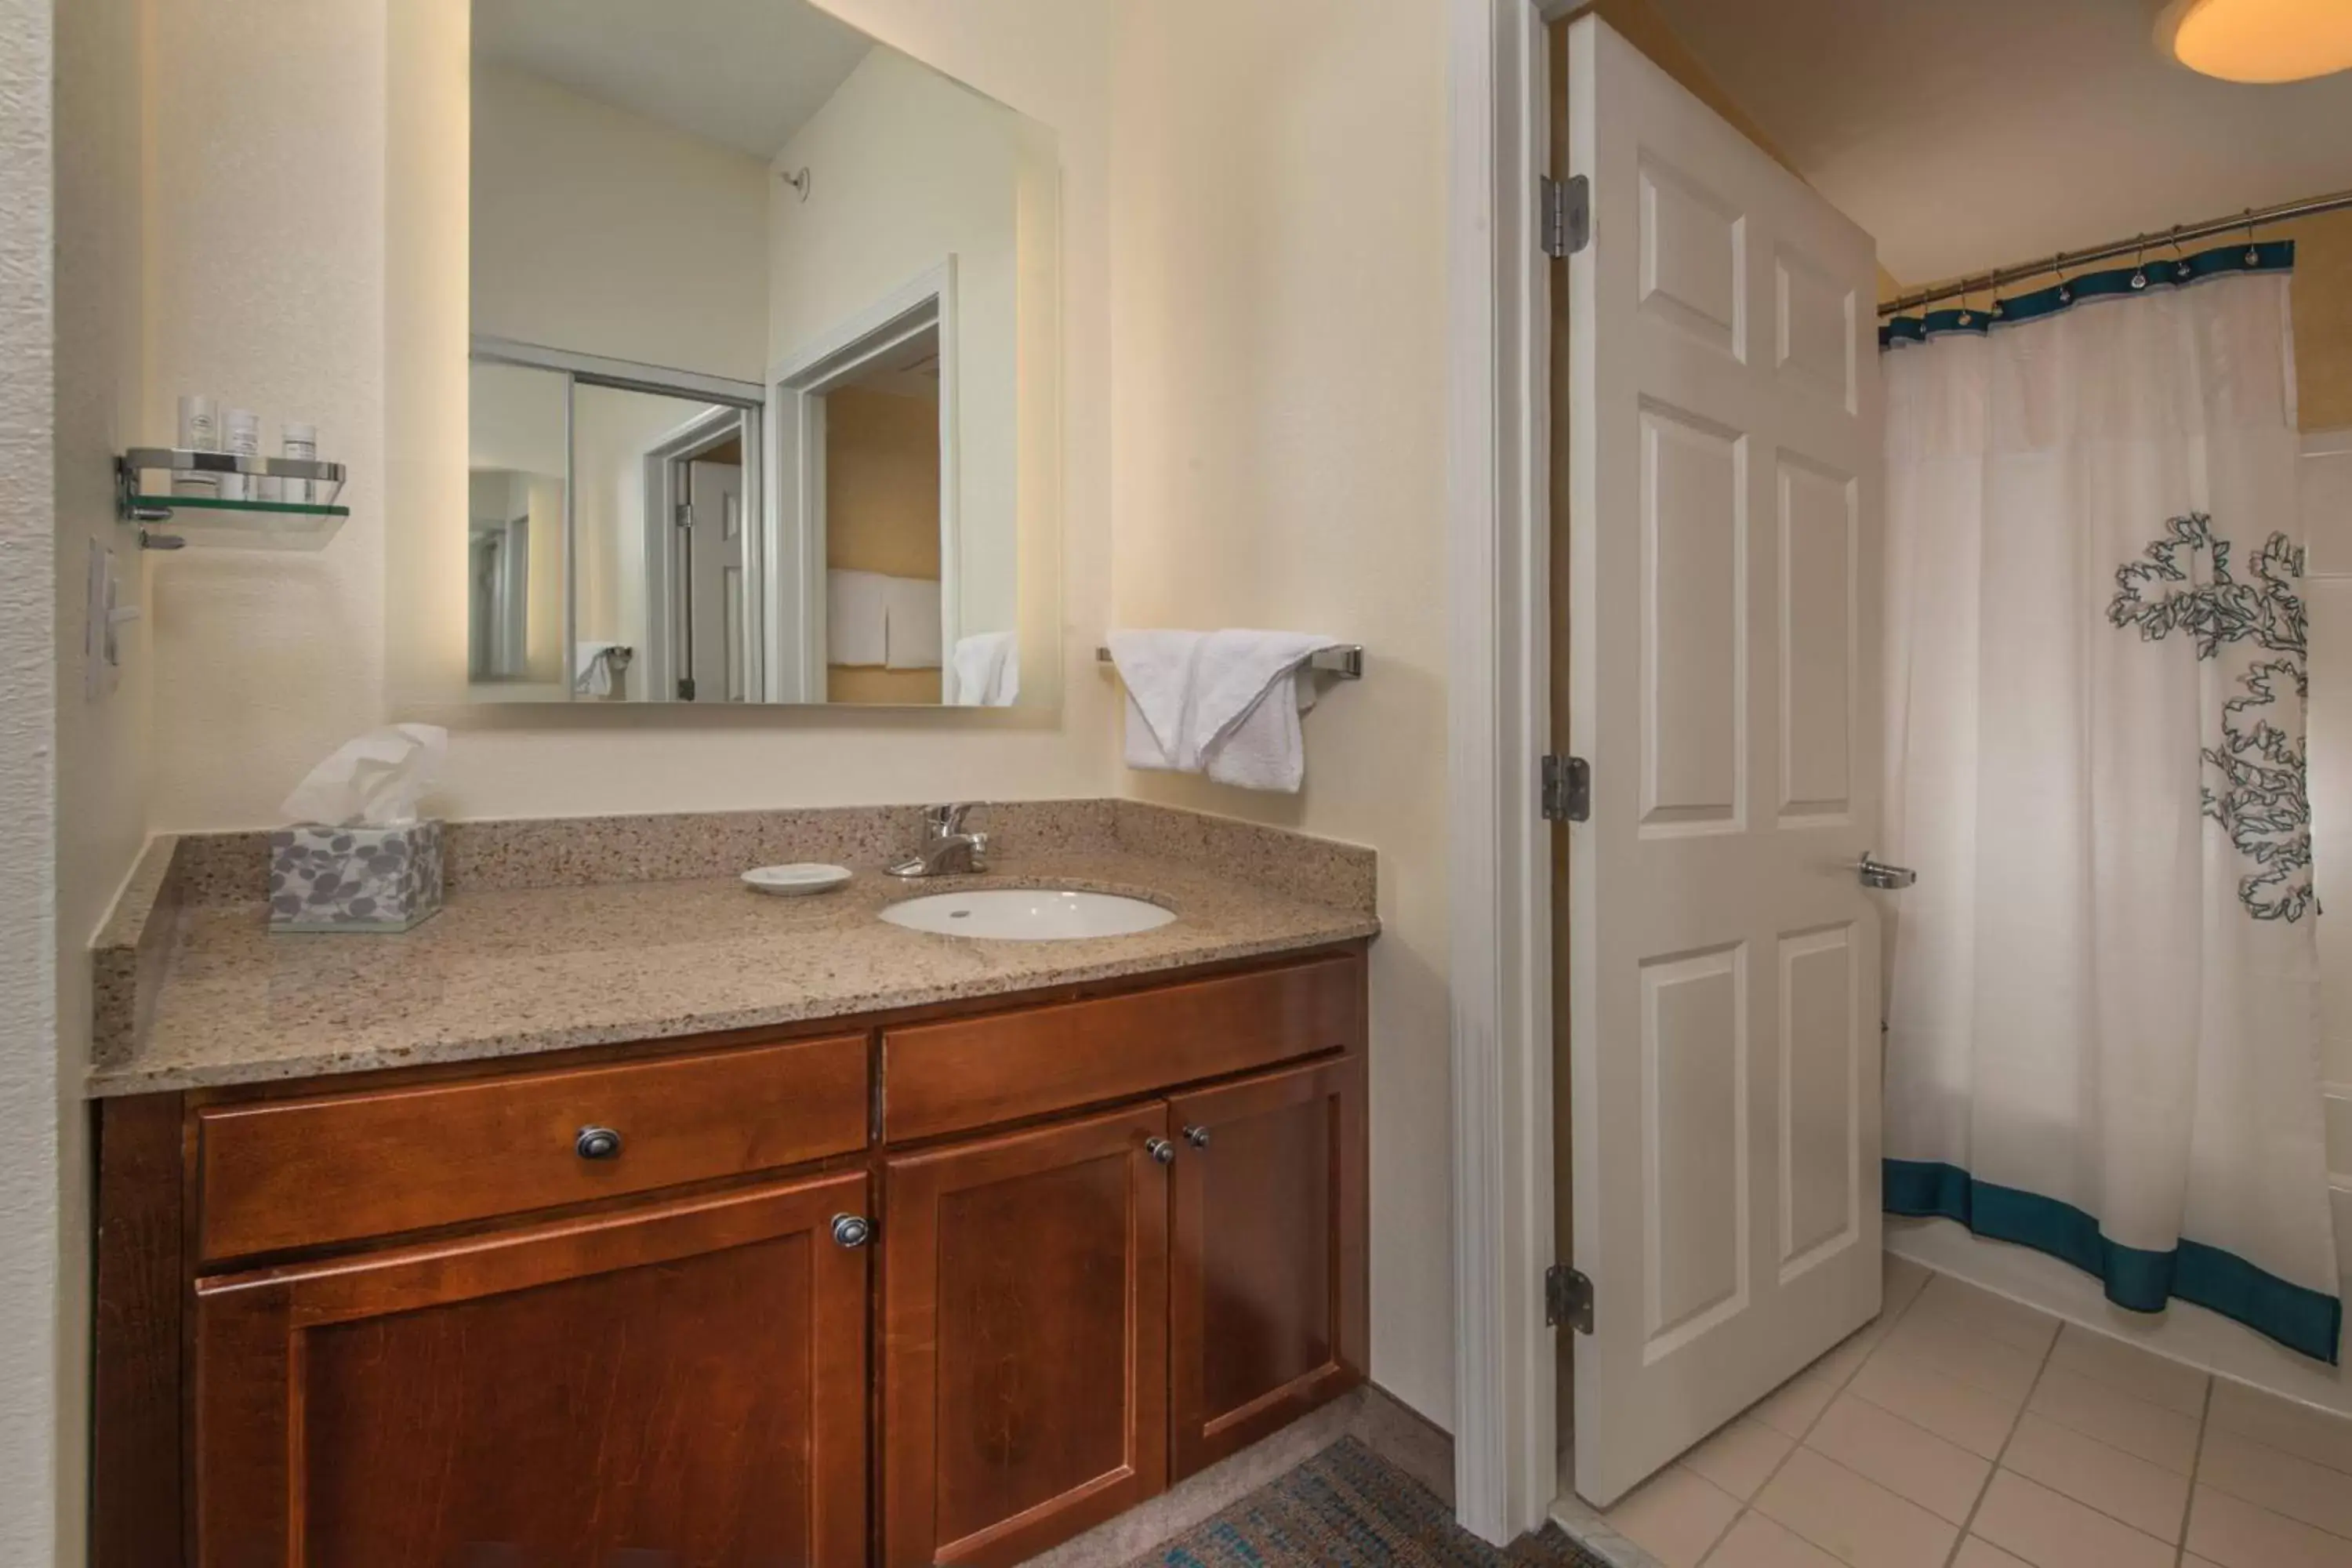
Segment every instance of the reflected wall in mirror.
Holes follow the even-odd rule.
[[[1034,668],[1055,653],[1056,154],[1052,132],[797,0],[474,0],[470,297],[473,329],[466,614],[467,695],[484,701],[781,702],[1002,706],[1055,699],[1053,680],[1021,677],[1024,640]]]

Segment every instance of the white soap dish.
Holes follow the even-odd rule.
[[[759,891],[776,896],[791,897],[813,895],[837,889],[854,879],[852,871],[841,866],[814,863],[799,863],[756,868],[741,873],[741,881]]]

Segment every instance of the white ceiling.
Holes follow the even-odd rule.
[[[1801,174],[1879,241],[1882,264],[1906,283],[1931,281],[2259,205],[2352,187],[2352,72],[2287,86],[2242,86],[2196,76],[2168,60],[2153,44],[2155,0],[1651,0],[1674,31]]]
[[[478,58],[551,79],[583,93],[766,161],[824,103],[873,45],[864,34],[798,0],[473,0],[474,52]]]

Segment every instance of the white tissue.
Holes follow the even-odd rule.
[[[417,804],[438,769],[447,748],[447,731],[440,726],[404,723],[371,731],[349,742],[314,767],[281,805],[281,812],[288,822],[336,826],[404,826],[415,821]]]

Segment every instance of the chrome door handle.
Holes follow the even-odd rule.
[[[1856,867],[1861,883],[1866,888],[1883,890],[1898,890],[1909,888],[1917,881],[1917,873],[1914,869],[1878,861],[1866,852]]]
[[[847,1249],[854,1249],[864,1246],[872,1235],[871,1222],[864,1216],[845,1214],[835,1215],[831,1223],[831,1235],[836,1245]]]
[[[1152,1137],[1148,1140],[1144,1145],[1146,1152],[1156,1163],[1164,1165],[1172,1163],[1177,1157],[1176,1146],[1165,1138]]]

